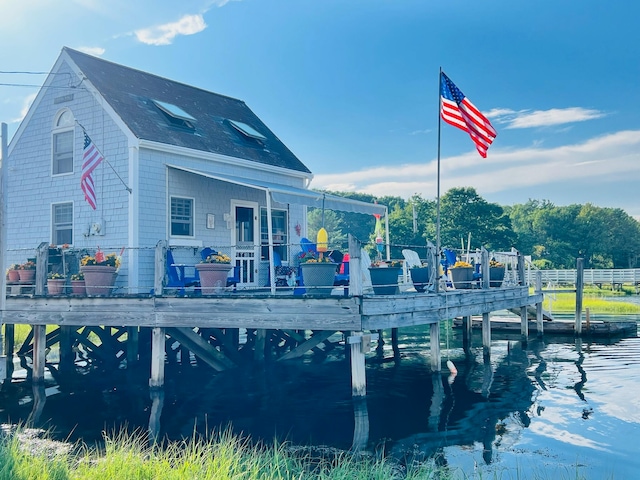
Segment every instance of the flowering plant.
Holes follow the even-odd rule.
[[[220,253],[212,253],[205,258],[207,259],[202,260],[201,263],[211,263],[230,264],[231,262],[231,258],[227,255]]]
[[[7,269],[6,273],[13,270],[18,270],[20,269],[20,265],[18,264],[11,264]]]
[[[371,263],[371,267],[374,268],[396,267],[402,267],[402,261],[400,260],[394,260],[386,261],[380,260],[376,260]]]
[[[504,264],[497,261],[495,259],[491,259],[490,262],[490,267],[495,268],[499,268],[504,267]]]
[[[19,268],[21,270],[34,270],[36,267],[36,263],[30,260],[20,265]]]
[[[55,280],[60,280],[65,278],[65,276],[59,273],[49,273],[47,276],[48,279]]]
[[[81,266],[95,265],[108,266],[115,267],[117,270],[120,266],[120,260],[115,253],[108,254],[105,256],[99,249],[95,256],[86,256],[81,259]]]
[[[81,272],[70,275],[72,276],[71,277],[71,280],[74,281],[79,281],[84,280],[84,274]]]
[[[323,255],[321,258],[317,252],[309,251],[305,251],[300,253],[298,257],[301,264],[308,263],[334,263],[332,258],[327,255]]]
[[[473,266],[471,263],[463,261],[456,261],[456,263],[452,266],[449,268],[472,268]]]

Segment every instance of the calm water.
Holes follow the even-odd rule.
[[[152,426],[160,435],[175,439],[229,424],[237,431],[270,441],[275,436],[298,444],[327,445],[347,449],[353,446],[406,461],[432,459],[480,479],[495,471],[503,478],[574,478],[577,464],[588,478],[636,478],[640,464],[640,337],[595,341],[548,337],[543,342],[532,338],[526,346],[495,333],[490,361],[484,363],[480,337],[474,335],[470,348],[462,349],[461,331],[442,332],[442,360],[452,359],[459,374],[450,379],[448,369],[434,375],[429,368],[428,328],[400,330],[400,360],[392,361],[391,344],[386,344],[383,357],[372,352],[367,364],[368,395],[365,401],[352,402],[348,364],[338,358],[321,363],[295,362],[267,366],[264,370],[237,370],[219,374],[200,367],[168,367],[165,391],[150,400],[145,368],[87,375],[75,380],[62,379],[46,384],[46,402],[35,402],[40,425],[54,428],[58,437],[92,441],[100,438],[100,432],[124,426],[146,430],[152,414]],[[34,408],[34,392],[23,382],[16,381],[0,395],[0,422],[25,420]]]

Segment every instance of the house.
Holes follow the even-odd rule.
[[[160,240],[174,250],[176,261],[195,262],[202,247],[210,247],[229,255],[241,269],[241,287],[264,286],[275,251],[282,260],[294,260],[301,237],[306,234],[306,211],[309,206],[385,215],[387,207],[355,201],[308,190],[312,173],[242,101],[97,58],[65,47],[59,56],[27,114],[10,143],[6,165],[6,263],[22,263],[40,242],[94,251],[99,247],[107,253],[126,248],[117,284],[126,293],[148,293],[154,284],[154,251]],[[91,172],[83,168],[85,150],[95,147],[103,160]]]

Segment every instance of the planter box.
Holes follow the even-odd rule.
[[[489,272],[490,270],[490,287],[500,287],[503,282],[505,274],[505,267],[490,267]]]
[[[449,270],[455,289],[468,289],[472,288],[473,276],[474,271],[473,267],[458,267],[456,268],[450,268]]]
[[[430,267],[414,267],[410,269],[411,279],[415,289],[419,292],[424,292],[430,280]]]
[[[333,289],[338,264],[334,263],[320,262],[322,263],[304,263],[300,265],[302,272],[302,278],[304,286],[309,294],[313,294],[330,295]]]
[[[398,277],[401,271],[401,267],[375,267],[369,269],[374,292],[377,295],[393,295],[399,293],[398,282]]]

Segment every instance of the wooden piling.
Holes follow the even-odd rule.
[[[46,357],[46,325],[34,325],[33,328],[34,332],[33,349],[33,365],[32,380],[34,384],[36,384],[44,382],[44,377]]]
[[[527,306],[521,306],[520,310],[521,324],[521,341],[525,344],[528,340],[528,315]]]
[[[536,316],[537,334],[538,338],[543,336],[543,316],[542,301],[536,303]],[[542,294],[542,272],[538,270],[535,276],[535,288],[536,294]]]
[[[363,347],[363,332],[354,332],[347,340],[350,347],[351,370],[352,390],[352,397],[362,397],[366,396],[366,381],[365,358]]]
[[[441,372],[441,362],[440,339],[440,323],[430,323],[430,347],[431,367],[434,372]]]
[[[485,356],[490,355],[491,339],[491,334],[490,315],[489,311],[482,314],[482,333],[483,351]]]
[[[151,352],[151,374],[149,382],[149,386],[152,388],[157,388],[162,387],[164,383],[165,357],[165,329],[161,327],[152,327]]]
[[[576,299],[575,322],[575,334],[579,336],[582,332],[582,314],[583,296],[584,274],[584,258],[577,258],[576,263]]]
[[[59,369],[61,373],[72,373],[75,369],[75,354],[73,351],[73,336],[74,328],[70,326],[60,326],[59,355]]]
[[[126,352],[127,366],[132,365],[138,361],[139,357],[139,327],[127,327],[127,337]]]

